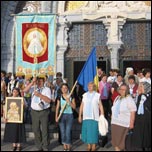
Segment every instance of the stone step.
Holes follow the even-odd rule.
[[[76,139],[80,139],[81,128],[81,124],[78,123],[77,120],[74,120],[74,123],[72,129],[72,138]],[[49,125],[49,134],[50,138],[54,139],[58,138],[58,128],[56,124],[53,124]],[[32,125],[30,124],[25,124],[26,136],[28,138],[34,138],[34,133],[32,131]],[[2,120],[1,118],[1,136],[4,136],[5,124]]]

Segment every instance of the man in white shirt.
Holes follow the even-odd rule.
[[[116,77],[114,74],[114,70],[112,68],[109,72],[110,75],[108,76],[107,81],[108,82],[112,85],[113,83],[114,81],[115,83]]]
[[[51,96],[51,92],[50,88],[46,87],[44,87],[44,78],[40,77],[38,79],[34,78],[33,78],[32,82],[22,91],[26,92],[30,91],[32,93],[31,102],[31,106],[32,126],[35,137],[35,143],[38,150],[39,151],[48,151],[48,147],[49,143],[48,142],[48,138],[49,134],[48,133],[48,129],[49,123],[48,118],[50,110],[49,107],[50,109]],[[42,128],[42,129],[40,128],[41,126]]]

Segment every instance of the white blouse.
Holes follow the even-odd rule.
[[[99,108],[100,94],[94,91],[95,92],[91,93],[87,92],[83,94],[83,98],[82,101],[84,105],[83,108],[83,120],[90,119],[98,121],[99,119]]]
[[[131,96],[129,95],[125,97],[121,99],[120,100],[120,96],[117,97],[114,102],[112,108],[112,115],[111,124],[115,124],[121,126],[126,127],[128,128],[130,124],[130,120],[131,112],[136,111],[137,109],[135,102]],[[118,111],[116,102],[120,102],[120,106],[119,111],[120,109],[118,116],[117,118],[114,113],[116,112],[117,109]]]

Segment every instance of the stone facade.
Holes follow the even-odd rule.
[[[119,51],[118,51],[123,43],[121,39],[121,30],[127,19],[131,19],[134,20],[138,19],[151,20],[151,5],[148,0],[146,3],[143,1],[121,1],[123,2],[117,1],[86,1],[84,2],[76,1],[25,1],[21,2],[17,1],[2,1],[1,4],[1,64],[1,69],[10,72],[15,72],[15,40],[15,33],[14,35],[15,29],[15,17],[11,14],[19,13],[24,11],[29,12],[53,13],[57,14],[57,50],[56,48],[57,53],[56,72],[60,71],[64,74],[64,63],[65,53],[68,48],[68,32],[71,24],[75,22],[83,22],[87,20],[90,21],[101,21],[105,26],[108,32],[107,37],[108,37],[107,46],[111,53],[110,54],[111,68],[119,68]]]

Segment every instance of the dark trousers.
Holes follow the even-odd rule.
[[[25,113],[24,114],[25,118],[24,119],[25,123],[29,123],[32,124],[31,113],[31,97],[24,97],[27,103],[27,108],[25,109]]]
[[[101,99],[102,101],[103,108],[104,110],[105,117],[108,121],[108,113],[110,113],[109,108],[109,99]]]
[[[48,107],[48,109],[40,111],[31,110],[32,122],[32,127],[35,137],[35,143],[37,148],[40,149],[44,148],[44,149],[48,148],[49,143],[48,139],[49,141],[49,134],[48,130],[49,124],[48,116],[49,116],[50,109]]]

